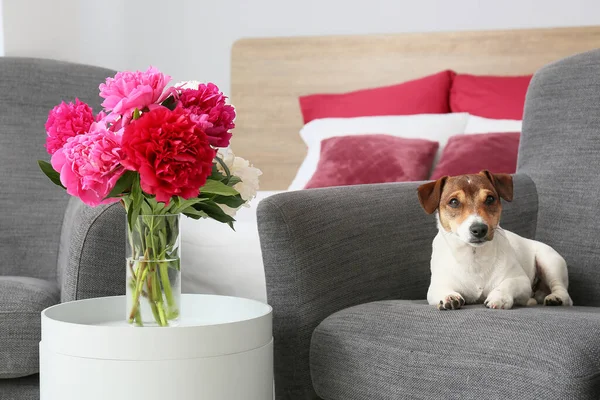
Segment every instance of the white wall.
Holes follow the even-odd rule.
[[[459,1],[371,0],[173,0],[168,2],[161,0],[4,0],[5,42],[5,55],[23,55],[51,57],[120,69],[142,69],[151,64],[172,75],[175,80],[192,79],[214,82],[227,92],[229,88],[229,61],[231,45],[237,39],[243,37],[379,33],[437,31],[475,30],[588,25],[600,25],[600,0],[463,0]]]
[[[4,37],[3,18],[2,19],[3,12],[3,4],[2,0],[0,0],[0,56],[4,56]]]
[[[70,61],[77,61],[79,57],[77,37],[81,28],[77,14],[78,0],[45,1],[41,0],[3,0],[4,43],[5,55],[10,56],[33,56],[53,58]]]

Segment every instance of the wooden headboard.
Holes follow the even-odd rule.
[[[531,74],[543,65],[567,56],[600,47],[600,27],[563,28],[441,33],[418,33],[386,35],[260,38],[239,40],[233,45],[231,73],[231,100],[237,111],[236,125],[232,147],[237,154],[248,159],[264,172],[261,178],[261,190],[286,190],[306,154],[306,148],[298,133],[303,125],[297,96],[316,93],[337,93],[360,89],[394,84],[448,69],[463,73],[509,75]]]

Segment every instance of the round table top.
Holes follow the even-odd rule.
[[[268,344],[272,339],[271,307],[258,301],[228,296],[185,294],[181,296],[181,315],[179,325],[171,327],[136,327],[126,323],[126,296],[106,297],[82,300],[59,304],[45,309],[42,313],[42,343],[53,351],[69,356],[106,359],[139,360],[154,360],[208,357],[237,353],[252,350]]]

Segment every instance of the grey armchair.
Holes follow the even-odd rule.
[[[562,60],[537,71],[528,91],[515,185],[515,201],[506,204],[501,223],[506,228],[521,235],[546,242],[559,251],[568,262],[571,294],[575,307],[532,307],[493,311],[477,304],[455,312],[441,312],[423,301],[427,293],[432,240],[436,232],[434,219],[421,210],[415,193],[419,183],[403,183],[307,190],[280,194],[262,201],[258,210],[259,230],[266,274],[268,300],[274,309],[276,399],[322,399],[333,400],[372,399],[600,399],[600,237],[600,49]]]
[[[124,213],[117,205],[89,208],[54,185],[42,174],[36,160],[49,158],[44,148],[45,139],[44,126],[49,110],[62,100],[71,101],[77,97],[93,106],[95,112],[99,111],[98,84],[115,72],[107,69],[48,60],[2,57],[0,61],[0,365],[0,399],[38,399],[38,349],[40,338],[40,312],[45,308],[63,301],[102,296],[123,294],[125,274],[123,261],[125,254],[125,240]]]

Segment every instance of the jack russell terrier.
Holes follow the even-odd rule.
[[[528,239],[501,228],[499,224],[502,208],[500,198],[512,202],[513,194],[512,176],[505,174],[493,174],[488,171],[483,171],[478,174],[441,178],[436,181],[421,185],[418,189],[418,198],[425,211],[429,214],[436,213],[439,232],[434,239],[431,261],[431,281],[427,296],[428,302],[441,310],[459,309],[465,304],[482,303],[491,309],[509,309],[516,305],[524,306],[538,304],[572,306],[572,301],[567,291],[568,285],[567,263],[553,248],[540,242]]]

